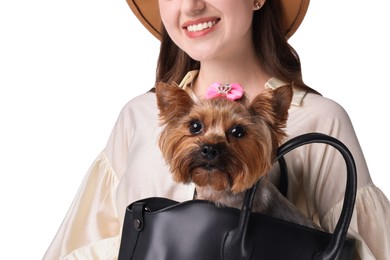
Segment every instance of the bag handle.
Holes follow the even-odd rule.
[[[342,142],[335,138],[321,133],[308,133],[296,137],[289,140],[278,148],[276,161],[283,157],[288,152],[303,145],[314,143],[322,143],[330,145],[337,149],[342,155],[345,161],[347,170],[347,177],[346,188],[342,210],[330,242],[323,252],[319,252],[313,257],[317,260],[328,260],[337,259],[342,250],[352,216],[355,202],[357,182],[356,167],[354,159],[350,151]],[[225,241],[223,256],[225,260],[249,259],[252,249],[251,243],[247,237],[247,229],[253,202],[258,184],[258,181],[251,189],[246,192],[237,228],[229,232]]]

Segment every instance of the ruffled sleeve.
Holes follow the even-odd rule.
[[[53,241],[43,259],[92,259],[107,259],[116,259],[119,248],[119,240],[118,235],[120,231],[120,227],[115,202],[115,188],[118,182],[118,179],[104,153],[101,153],[92,165],[85,177],[80,188],[64,220]]]
[[[390,259],[390,233],[385,231],[390,229],[390,205],[389,201],[383,193],[374,184],[358,189],[354,212],[350,226],[349,233],[350,236],[355,238],[357,242],[357,249],[360,256],[363,260],[376,259],[381,260]],[[321,226],[327,230],[334,230],[340,215],[342,207],[342,202],[340,202],[328,211],[322,221]],[[375,252],[375,257],[372,252]]]
[[[321,96],[308,93],[303,99],[300,105],[291,107],[287,130],[290,138],[307,132],[318,132],[333,136],[344,143],[351,152],[354,157],[357,169],[357,198],[352,221],[350,225],[349,236],[356,239],[357,252],[360,259],[377,259],[384,260],[390,259],[390,202],[382,192],[372,182],[366,162],[351,121],[345,110],[337,103]],[[346,176],[345,172],[346,168],[344,160],[339,152],[332,147],[322,144],[311,144],[299,148],[286,155],[289,175],[288,199],[310,217],[321,225],[324,230],[333,232],[339,218],[345,193]]]
[[[156,143],[159,132],[159,127],[157,117],[158,113],[154,93],[147,93],[132,100],[125,105],[119,116],[104,150],[97,158],[89,169],[69,210],[58,232],[48,250],[44,258],[49,260],[58,259],[84,259],[107,260],[116,259],[119,251],[120,238],[126,206],[137,199],[154,196],[163,196],[179,201],[191,199],[195,189],[190,185],[179,185],[170,178],[169,169],[164,162]]]

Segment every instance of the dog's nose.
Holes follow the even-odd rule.
[[[215,159],[220,153],[220,149],[215,145],[203,145],[201,151],[201,152],[205,159],[210,160]]]

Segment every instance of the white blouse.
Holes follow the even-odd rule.
[[[167,197],[179,201],[191,200],[194,193],[194,186],[174,183],[157,145],[157,138],[160,131],[155,93],[149,92],[135,98],[125,105],[121,112],[106,146],[89,169],[67,214],[52,243],[45,254],[44,259],[99,259],[104,260],[117,259],[125,210],[127,205],[136,200],[153,196]],[[313,132],[324,133],[338,138],[351,150],[356,162],[358,178],[358,189],[355,208],[348,236],[357,239],[357,249],[360,259],[390,259],[390,202],[381,191],[372,183],[366,163],[351,122],[345,110],[333,101],[318,95],[295,89],[287,126],[288,139],[304,133]],[[311,144],[296,149],[285,156],[288,165],[289,177],[288,198],[300,209],[316,221],[326,230],[333,232],[341,210],[346,180],[344,159],[334,148],[321,144]],[[187,74],[180,86],[191,93],[190,84],[197,74],[196,70]],[[273,88],[280,84],[278,80],[272,79],[266,84],[266,88]]]

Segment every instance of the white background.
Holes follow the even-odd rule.
[[[62,221],[88,168],[104,146],[120,111],[124,104],[133,97],[150,89],[153,85],[159,42],[148,33],[133,16],[124,0],[76,0],[60,1],[56,0],[16,1],[0,0],[0,208],[0,231],[1,241],[0,259],[41,259]],[[387,163],[389,153],[384,147],[389,145],[389,92],[390,57],[388,31],[389,20],[387,1],[373,0],[369,2],[358,0],[312,1],[303,24],[290,42],[300,54],[305,82],[324,95],[340,103],[348,112],[353,122],[371,172],[373,180],[390,198],[389,168]]]

